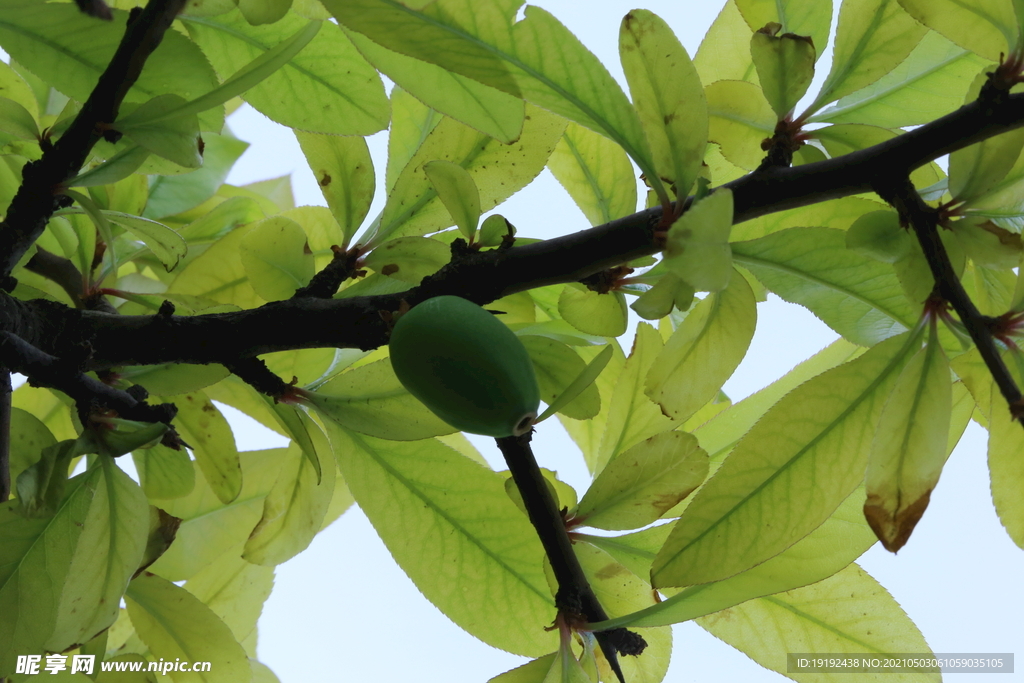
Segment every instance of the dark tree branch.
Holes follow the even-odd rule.
[[[69,259],[58,256],[40,247],[25,266],[27,270],[43,276],[59,285],[68,295],[77,308],[84,308],[85,293],[83,275]]]
[[[585,629],[588,623],[607,620],[607,615],[594,593],[575,554],[560,511],[543,476],[530,447],[532,432],[523,435],[495,439],[521,495],[529,518],[544,548],[559,587],[556,597],[556,606],[566,623],[578,630]],[[642,637],[623,628],[594,633],[601,649],[620,682],[625,683],[617,658],[618,653],[637,655],[647,646]]]
[[[105,408],[115,410],[120,417],[137,421],[170,423],[178,409],[172,404],[149,405],[127,392],[109,386],[79,371],[69,363],[41,351],[17,336],[8,332],[0,332],[0,365],[29,377],[32,385],[58,389],[74,399],[78,405],[80,416],[88,416],[94,408]]]
[[[314,297],[319,298],[331,298],[344,281],[360,272],[358,266],[358,261],[361,254],[357,248],[346,252],[336,245],[332,249],[334,255],[332,261],[321,271],[314,276],[309,284],[295,291],[294,298]]]
[[[879,181],[877,193],[897,210],[902,223],[912,228],[921,246],[934,278],[939,295],[952,306],[971,337],[1003,396],[1007,401],[1015,418],[1024,422],[1024,416],[1022,412],[1021,393],[1003,360],[992,332],[993,319],[980,313],[964,289],[950,261],[939,234],[939,212],[925,203],[907,176]]]
[[[101,137],[105,128],[115,121],[123,99],[140,74],[147,58],[158,46],[164,34],[187,0],[151,0],[144,10],[130,13],[125,34],[114,55],[85,104],[68,129],[51,148],[45,150],[41,160],[27,163],[22,170],[23,181],[8,210],[5,219],[0,225],[0,278],[7,279],[21,258],[42,233],[53,212],[70,201],[61,192],[62,183],[75,176],[84,164],[93,146]]]
[[[236,361],[225,362],[224,365],[232,372],[260,393],[276,398],[280,397],[288,391],[291,386],[285,382],[268,368],[263,360],[254,357],[240,359]]]

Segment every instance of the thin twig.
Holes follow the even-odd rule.
[[[530,447],[532,433],[495,439],[503,455],[522,498],[529,518],[537,533],[548,557],[559,588],[556,597],[556,606],[565,621],[573,627],[585,629],[587,623],[607,620],[607,615],[594,593],[575,554],[560,511],[545,481]],[[637,655],[647,646],[642,637],[623,628],[594,633],[602,651],[619,680],[624,683],[624,678],[617,660],[618,653]]]
[[[115,410],[121,417],[137,421],[170,423],[178,410],[172,403],[150,405],[126,392],[107,385],[70,367],[69,363],[43,352],[11,333],[0,331],[0,365],[30,377],[31,385],[58,389],[74,399],[78,405],[80,414],[86,417],[94,406],[102,407]]]
[[[951,305],[961,320],[1015,417],[1024,424],[1024,416],[1021,412],[1021,392],[1003,360],[992,332],[991,319],[980,312],[964,289],[954,269],[939,235],[938,210],[926,204],[907,176],[897,178],[887,178],[878,182],[876,192],[899,212],[901,221],[912,228],[921,246],[936,283],[939,295]]]
[[[4,221],[0,223],[0,279],[7,280],[20,259],[40,236],[54,211],[70,202],[61,192],[62,183],[76,175],[84,164],[92,148],[102,135],[104,128],[115,121],[123,99],[138,78],[148,57],[159,45],[165,33],[187,0],[151,0],[144,10],[130,14],[125,34],[114,55],[83,107],[70,126],[52,147],[46,148],[41,159],[25,164],[22,170],[23,181],[9,207]]]

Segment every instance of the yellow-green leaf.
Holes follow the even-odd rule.
[[[309,458],[304,456],[301,449],[293,442],[283,457],[285,462],[277,480],[265,499],[262,517],[246,542],[242,557],[251,563],[271,566],[282,563],[305,549],[319,531],[335,488],[335,464],[327,460],[321,470],[322,476],[318,475]],[[326,437],[320,432],[318,437],[326,442]],[[329,451],[329,447],[325,442],[323,451]]]
[[[784,674],[788,672],[786,653],[843,653],[880,656],[932,652],[922,634],[891,595],[858,565],[852,565],[824,581],[783,593],[754,600],[696,620],[699,625],[769,669]],[[933,683],[941,681],[940,673],[886,674],[886,681]],[[835,683],[850,680],[850,673],[810,673],[814,680]]]
[[[967,3],[960,0],[898,0],[901,6],[918,21],[964,48],[969,50],[992,62],[997,62],[1017,44],[1018,23],[1011,2],[1004,0],[971,0]]]
[[[952,386],[949,364],[934,332],[925,346],[912,356],[900,375],[883,411],[875,434],[867,464],[866,479],[867,498],[864,508],[865,515],[872,528],[887,550],[895,553],[905,544],[928,504],[931,492],[937,483],[946,459],[952,409]]]
[[[708,467],[707,455],[699,446],[696,438],[684,432],[668,431],[653,436],[635,445],[617,456],[604,468],[584,495],[575,513],[576,523],[608,530],[637,529],[655,521],[696,488],[706,478]]]
[[[713,477],[695,495],[654,563],[652,573],[656,586],[687,585],[725,579],[775,556],[817,528],[862,481],[878,415],[904,362],[918,342],[907,334],[884,341],[855,360],[828,371],[799,386],[774,405],[733,450]]]
[[[816,57],[815,46],[808,38],[794,34],[775,35],[758,29],[751,37],[750,50],[764,95],[780,120],[791,114],[797,103],[805,94],[814,74],[814,64]]]
[[[556,644],[556,634],[545,630],[556,610],[543,573],[543,550],[531,525],[504,492],[504,478],[433,439],[414,442],[394,442],[363,436],[326,423],[343,474],[356,500],[399,564],[425,596],[457,624],[490,645],[527,656],[538,656],[551,651]],[[504,596],[501,610],[490,609],[495,595]]]
[[[283,300],[293,297],[296,290],[308,284],[314,273],[314,260],[304,230],[298,223],[282,216],[274,216],[258,223],[242,238],[239,248],[240,257],[250,284],[259,296],[269,301]]]
[[[571,283],[564,286],[558,301],[558,311],[564,320],[580,331],[597,336],[617,337],[626,331],[627,321],[627,313],[624,296],[621,292],[609,292],[600,294],[578,283]]]
[[[223,503],[229,503],[237,498],[242,488],[242,471],[232,431],[222,414],[202,391],[174,397],[173,401],[179,410],[172,424],[192,449],[197,463],[207,483]]]
[[[469,243],[473,242],[481,211],[479,193],[472,178],[463,166],[449,161],[437,160],[424,164],[423,169],[440,200],[451,215],[452,219]]]
[[[729,188],[722,188],[705,198],[694,203],[669,229],[664,251],[665,263],[669,270],[697,291],[717,292],[725,289],[729,284],[732,273],[732,252],[729,246],[729,235],[733,221],[733,197]]]
[[[341,229],[344,239],[339,245],[344,248],[358,229],[369,210],[374,193],[375,181],[374,170],[365,138],[324,135],[296,130],[294,132],[321,191]]]
[[[994,382],[991,389],[991,409],[989,429],[988,460],[993,502],[1001,522],[1014,543],[1024,550],[1024,456],[1024,430],[1019,420],[1013,419],[1008,405]]]
[[[712,83],[705,88],[709,114],[709,140],[718,143],[725,158],[735,165],[747,170],[755,170],[765,155],[760,143],[773,135],[777,119],[771,106],[765,98],[762,90],[755,84],[743,81],[728,80]]]
[[[652,152],[655,170],[663,180],[674,187],[675,196],[681,199],[688,195],[700,171],[707,139],[708,125],[707,105],[699,76],[686,51],[666,22],[653,13],[645,10],[632,10],[622,19],[619,36],[620,57],[634,103]],[[652,183],[656,191],[659,185]]]
[[[736,0],[736,5],[752,31],[759,31],[770,23],[778,23],[781,27],[780,32],[810,37],[817,55],[823,54],[828,40],[832,17],[832,0]]]
[[[678,421],[687,419],[708,402],[714,398],[745,355],[756,326],[756,304],[753,293],[745,278],[736,276],[725,290],[708,296],[693,308],[670,338],[646,374],[645,393],[661,407],[663,413]]]
[[[224,622],[208,607],[186,590],[158,576],[145,572],[130,583],[125,597],[130,618],[137,634],[150,649],[153,655],[168,661],[179,659],[191,662],[210,662],[210,670],[203,672],[175,672],[175,680],[185,683],[234,683],[251,679],[251,672],[246,654]]]
[[[840,10],[831,70],[814,102],[808,109],[808,113],[814,113],[823,106],[873,83],[890,71],[906,58],[928,31],[901,8],[897,0],[845,0]]]
[[[596,226],[635,212],[637,207],[637,195],[633,167],[622,148],[607,138],[575,123],[570,123],[548,160],[547,166],[592,225]]]

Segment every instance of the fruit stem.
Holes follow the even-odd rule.
[[[607,615],[593,591],[574,552],[561,512],[546,483],[530,447],[533,431],[520,435],[495,439],[512,475],[513,480],[520,492],[529,518],[537,533],[548,557],[559,588],[555,598],[556,606],[565,622],[577,630],[585,630],[588,623],[608,619]],[[594,633],[602,651],[620,683],[626,683],[617,659],[617,653],[638,655],[646,645],[640,636],[623,628]]]

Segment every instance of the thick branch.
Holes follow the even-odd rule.
[[[23,181],[8,210],[5,219],[0,225],[0,279],[7,279],[20,259],[42,233],[53,212],[69,201],[60,192],[61,184],[77,174],[85,162],[93,146],[101,138],[103,126],[114,122],[123,99],[140,74],[147,58],[158,46],[165,32],[187,0],[151,0],[144,10],[130,14],[124,38],[85,104],[68,129],[51,148],[45,150],[41,160],[27,163],[22,170]]]
[[[560,511],[537,464],[530,445],[532,434],[528,433],[518,437],[513,436],[495,439],[503,455],[516,485],[521,494],[528,516],[542,543],[559,587],[555,605],[569,624],[584,629],[587,623],[607,620],[607,615],[594,593],[575,554]],[[639,635],[618,628],[607,632],[597,632],[595,636],[606,658],[620,680],[624,680],[617,658],[617,653],[638,655],[647,645]],[[586,623],[578,623],[581,617]]]
[[[61,357],[60,343],[89,343],[93,352],[89,368],[172,362],[206,363],[250,357],[274,351],[322,347],[373,349],[387,343],[387,327],[379,312],[397,310],[402,299],[414,304],[440,294],[460,295],[484,305],[502,296],[552,284],[578,281],[603,270],[659,251],[652,234],[662,214],[659,206],[578,233],[518,247],[457,255],[453,262],[411,290],[397,294],[339,299],[299,297],[246,311],[160,320],[152,316],[115,316],[93,311],[68,312],[36,324],[30,333],[7,324],[6,328],[41,348]],[[909,171],[947,153],[1024,125],[1024,94],[1014,94],[997,107],[972,103],[942,118],[870,148],[822,162],[791,168],[770,167],[727,184],[734,194],[736,223],[767,214],[869,191],[881,181]],[[19,302],[0,296],[0,321],[36,317],[35,302]]]
[[[55,388],[63,392],[76,401],[81,414],[87,415],[94,405],[115,410],[121,417],[138,421],[170,423],[177,411],[173,404],[150,405],[126,392],[109,386],[78,371],[67,362],[45,353],[9,332],[0,332],[0,365],[27,376],[33,385]]]
[[[908,178],[904,177],[881,182],[877,191],[880,196],[897,209],[902,221],[912,228],[922,248],[936,283],[940,296],[951,305],[964,325],[1004,397],[1014,413],[1014,417],[1024,422],[1021,412],[1021,393],[1003,360],[992,333],[991,319],[981,313],[974,304],[964,289],[952,265],[938,232],[938,211],[925,203]]]

